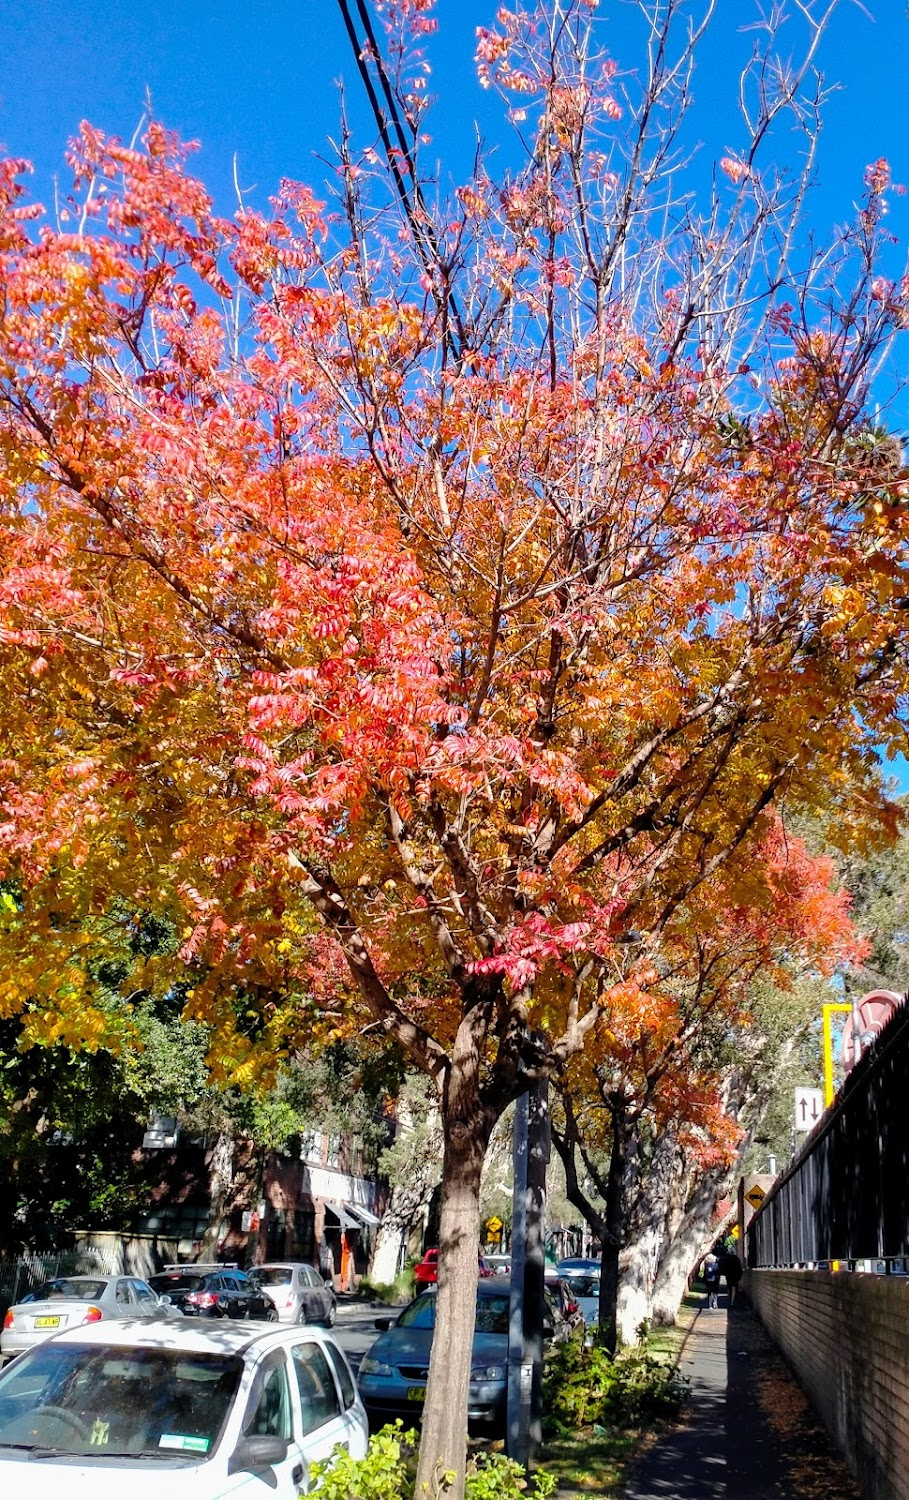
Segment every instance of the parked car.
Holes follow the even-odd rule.
[[[576,1272],[599,1273],[601,1268],[601,1260],[597,1257],[568,1257],[556,1262],[556,1270],[559,1276],[564,1276]]]
[[[109,1275],[77,1275],[48,1280],[10,1307],[5,1316],[0,1341],[0,1354],[5,1360],[18,1355],[65,1329],[95,1323],[107,1319],[181,1317],[179,1309],[161,1298],[148,1282],[134,1277]]]
[[[601,1263],[598,1259],[574,1257],[559,1262],[557,1266],[561,1281],[565,1284],[577,1303],[585,1322],[588,1326],[597,1324],[599,1317],[599,1306]]]
[[[168,1296],[172,1304],[187,1316],[214,1318],[259,1318],[269,1321],[278,1321],[278,1313],[273,1300],[246,1273],[236,1268],[200,1269],[193,1266],[166,1269],[150,1279],[150,1285],[158,1294]]]
[[[382,1317],[375,1319],[375,1327],[382,1331],[361,1362],[358,1374],[359,1394],[371,1419],[381,1423],[401,1415],[409,1422],[417,1419],[425,1393],[435,1320],[436,1294],[434,1289],[419,1294],[396,1319]],[[468,1420],[487,1429],[501,1429],[505,1416],[510,1288],[497,1279],[478,1282],[476,1321],[472,1350],[472,1368],[468,1404]],[[547,1293],[544,1336],[559,1339],[569,1331],[557,1307]]]
[[[330,1328],[336,1321],[337,1300],[331,1280],[322,1278],[310,1264],[297,1262],[264,1263],[249,1270],[250,1279],[260,1288],[264,1288],[276,1307],[279,1320],[285,1323],[321,1323]]]
[[[486,1263],[492,1270],[493,1274],[498,1275],[510,1276],[511,1272],[511,1256],[506,1254],[493,1253],[485,1256]]]
[[[438,1248],[430,1248],[425,1251],[421,1260],[414,1268],[415,1287],[418,1292],[436,1284],[438,1279],[438,1264],[439,1252]],[[491,1266],[488,1259],[478,1252],[478,1277],[487,1278],[495,1275],[495,1271]]]
[[[431,1248],[424,1251],[422,1258],[414,1267],[414,1275],[415,1287],[418,1293],[437,1282],[438,1274],[438,1264],[439,1252],[438,1248]]]
[[[0,1375],[0,1487],[12,1498],[40,1492],[76,1500],[146,1500],[219,1500],[239,1496],[292,1500],[309,1489],[309,1464],[328,1458],[338,1444],[359,1458],[366,1454],[368,1423],[345,1357],[330,1335],[314,1328],[210,1327],[182,1320],[156,1326],[120,1321],[69,1330],[19,1358]]]

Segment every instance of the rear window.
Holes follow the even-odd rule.
[[[151,1277],[149,1284],[158,1295],[174,1291],[187,1290],[199,1290],[204,1284],[205,1278],[198,1275],[164,1274]]]
[[[26,1301],[45,1300],[59,1298],[73,1298],[91,1301],[102,1297],[108,1285],[106,1280],[86,1278],[59,1278],[44,1283],[21,1300]]]
[[[260,1286],[277,1286],[288,1285],[292,1280],[292,1269],[288,1267],[261,1267],[253,1270],[250,1274],[252,1280]]]
[[[576,1273],[567,1273],[563,1279],[575,1297],[593,1298],[599,1296],[600,1280],[599,1275],[583,1275]]]

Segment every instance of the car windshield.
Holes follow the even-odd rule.
[[[17,1359],[0,1377],[0,1448],[47,1449],[89,1457],[122,1456],[203,1461],[217,1445],[242,1374],[242,1360],[235,1355],[180,1352],[176,1350],[46,1343]]]
[[[484,1333],[508,1334],[509,1296],[504,1294],[499,1296],[478,1296],[476,1307],[476,1331]],[[414,1300],[398,1318],[397,1326],[421,1329],[434,1329],[436,1300],[434,1293],[426,1293]]]
[[[277,1286],[289,1284],[292,1279],[292,1269],[288,1267],[259,1267],[250,1272],[251,1279],[260,1286]]]
[[[151,1277],[148,1283],[158,1295],[181,1290],[199,1290],[204,1284],[205,1277],[197,1275],[164,1274]]]
[[[498,1296],[485,1296],[477,1298],[476,1331],[484,1333],[508,1334],[510,1298],[506,1293]]]
[[[25,1302],[63,1298],[72,1298],[91,1301],[102,1297],[107,1287],[106,1280],[86,1278],[60,1278],[46,1282],[22,1299]]]
[[[435,1310],[436,1300],[434,1294],[423,1294],[417,1298],[402,1312],[397,1321],[397,1326],[421,1329],[433,1329],[435,1320]]]

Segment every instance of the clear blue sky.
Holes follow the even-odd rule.
[[[320,181],[325,171],[314,159],[338,121],[337,80],[344,77],[353,114],[365,123],[361,91],[335,0],[157,0],[153,5],[127,0],[4,0],[0,10],[0,145],[33,160],[41,193],[60,164],[64,143],[82,117],[111,132],[130,136],[150,88],[158,118],[204,145],[198,169],[228,209],[233,155],[239,156],[241,180],[266,198],[284,176]],[[874,19],[851,0],[842,0],[820,57],[827,82],[842,85],[828,106],[813,219],[821,227],[848,217],[866,163],[881,155],[890,157],[897,179],[909,181],[909,136],[905,124],[909,73],[909,25],[905,0],[867,0]],[[476,116],[489,136],[495,135],[499,107],[476,83],[472,62],[476,26],[493,21],[493,0],[439,0],[440,33],[431,44],[438,105],[430,125],[438,151],[455,175],[467,174]],[[738,58],[754,39],[740,28],[757,14],[754,0],[720,0],[696,80],[699,131],[711,156],[737,144],[732,112]],[[597,26],[619,65],[632,69],[641,58],[636,7],[627,0],[601,0]]]
[[[0,4],[0,148],[34,162],[36,196],[49,199],[55,172],[66,182],[62,150],[82,118],[123,137],[131,136],[149,89],[158,118],[204,147],[196,165],[224,213],[233,208],[233,159],[237,155],[240,183],[262,205],[284,177],[304,179],[319,190],[328,172],[316,158],[337,126],[339,78],[345,80],[349,111],[362,141],[372,138],[359,81],[335,0],[154,0],[3,0]],[[828,102],[809,223],[821,239],[850,218],[867,162],[887,156],[897,181],[909,182],[909,23],[906,0],[868,0],[867,8],[842,0],[819,57],[827,83],[840,85]],[[468,176],[477,120],[490,143],[499,135],[499,105],[477,85],[472,63],[476,26],[492,23],[496,6],[488,0],[439,0],[440,33],[430,44],[436,105],[426,125],[445,170],[457,181]],[[739,143],[734,111],[737,70],[755,38],[740,28],[758,13],[752,0],[719,0],[716,18],[702,52],[695,82],[697,108],[694,125],[706,164]],[[638,9],[626,0],[601,0],[597,23],[602,39],[622,68],[633,69],[641,58]],[[905,245],[909,240],[909,196],[892,200],[892,226]],[[909,790],[909,765],[897,766],[902,785]],[[775,148],[784,156],[789,142],[781,137]]]

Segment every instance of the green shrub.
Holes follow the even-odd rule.
[[[614,1358],[600,1345],[585,1347],[578,1338],[558,1346],[546,1365],[543,1400],[544,1420],[550,1434],[594,1425],[617,1428],[636,1427],[659,1418],[675,1416],[687,1392],[687,1382],[673,1367],[639,1347],[622,1350]]]
[[[365,1276],[361,1278],[357,1290],[357,1295],[362,1298],[381,1302],[385,1305],[396,1305],[409,1302],[415,1296],[415,1287],[412,1268],[408,1267],[399,1274],[392,1283],[375,1282]]]
[[[311,1500],[413,1500],[415,1485],[419,1436],[414,1430],[405,1432],[400,1420],[383,1428],[370,1439],[368,1455],[358,1461],[340,1448],[329,1462],[312,1465],[311,1473],[315,1486]],[[546,1500],[555,1491],[555,1479],[539,1471],[528,1484],[520,1467],[501,1453],[483,1453],[469,1458],[465,1486],[466,1500]],[[439,1475],[435,1491],[438,1500],[443,1500],[451,1481],[445,1473]]]

